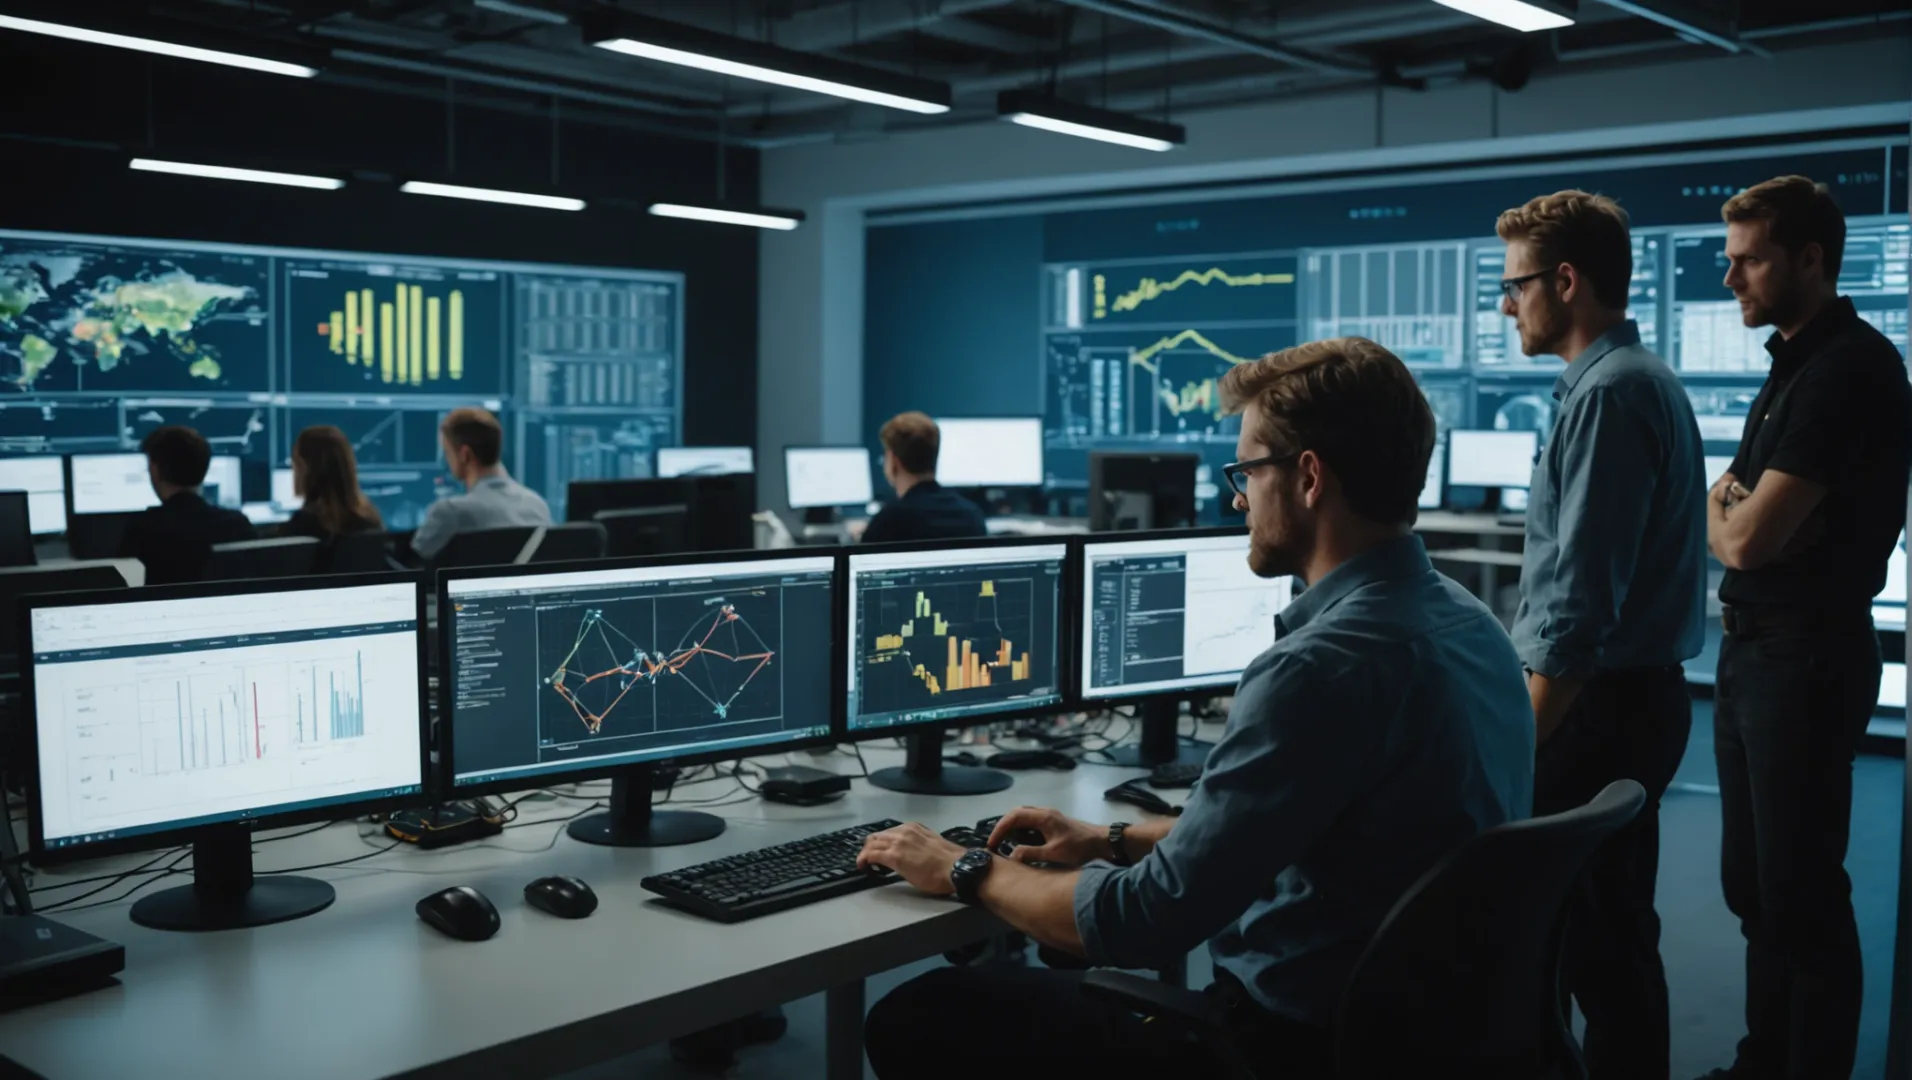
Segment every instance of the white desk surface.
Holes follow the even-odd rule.
[[[714,923],[665,907],[637,884],[644,875],[890,816],[947,829],[1028,803],[1053,805],[1088,820],[1134,819],[1134,808],[1105,803],[1100,794],[1138,771],[1086,764],[1071,772],[1020,771],[1011,790],[961,799],[884,792],[859,779],[839,803],[806,809],[754,800],[713,810],[729,819],[725,834],[702,844],[648,850],[595,847],[571,840],[557,823],[512,828],[488,841],[430,852],[405,849],[310,875],[334,882],[338,900],[316,915],[268,927],[203,934],[152,931],[132,924],[123,903],[51,917],[126,946],[123,985],[0,1015],[0,1051],[54,1080],[137,1076],[314,1078],[553,1075],[604,1060],[753,1011],[938,954],[1002,929],[988,914],[894,884],[733,925]],[[412,909],[417,899],[455,883],[476,886],[498,905],[504,924],[494,939],[476,943],[453,940],[422,924]],[[355,824],[343,823],[309,836],[255,846],[256,871],[330,861],[370,852]],[[526,906],[522,886],[547,874],[576,874],[596,891],[601,905],[589,919],[564,921]],[[38,875],[35,886],[128,869],[144,857],[71,865]],[[586,802],[526,803],[520,821],[569,815]],[[729,779],[678,789],[680,799],[714,798],[737,788]],[[855,773],[854,757],[796,755],[796,762]],[[900,752],[869,745],[864,750],[872,768],[900,762]],[[35,895],[41,905],[88,887]]]
[[[1431,510],[1419,512],[1414,528],[1418,532],[1487,536],[1525,536],[1524,526],[1503,524],[1499,522],[1497,515],[1486,513],[1466,513]]]
[[[1521,567],[1523,558],[1523,552],[1473,548],[1432,548],[1427,553],[1430,559],[1495,566]]]
[[[62,569],[79,566],[110,565],[118,568],[129,587],[139,587],[144,585],[144,565],[139,559],[125,558],[95,559],[81,560],[62,555],[41,558],[36,565],[41,569]]]

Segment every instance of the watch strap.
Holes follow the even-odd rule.
[[[1115,822],[1109,826],[1107,840],[1113,856],[1112,862],[1118,866],[1125,867],[1133,865],[1133,860],[1126,847],[1125,835],[1129,822]]]
[[[972,905],[978,902],[981,884],[991,868],[995,856],[986,849],[977,848],[966,851],[953,864],[950,875],[956,897],[963,903]]]

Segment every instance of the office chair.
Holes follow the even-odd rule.
[[[404,568],[402,564],[393,560],[387,552],[392,539],[390,533],[379,531],[365,531],[337,537],[332,543],[329,560],[324,560],[327,573],[341,573],[380,572]]]
[[[535,563],[604,558],[607,545],[607,531],[603,525],[595,521],[580,521],[549,525],[542,528],[533,542],[529,561]]]
[[[593,518],[607,531],[606,553],[613,558],[688,552],[689,508],[682,504],[598,511]]]
[[[1644,788],[1632,780],[1612,783],[1587,805],[1559,814],[1496,826],[1463,843],[1422,876],[1393,907],[1359,958],[1339,1002],[1333,1030],[1336,1080],[1368,1080],[1427,1075],[1467,1076],[1470,1080],[1586,1080],[1586,1068],[1572,1033],[1559,970],[1566,898],[1596,846],[1634,818],[1645,802]],[[1120,971],[1096,970],[1084,978],[1083,995],[1172,1023],[1225,1054],[1236,1077],[1256,1078],[1207,996]]]
[[[457,533],[430,561],[432,568],[443,569],[521,563],[528,559],[530,545],[540,530],[541,526],[511,526]]]
[[[201,579],[206,581],[294,577],[314,574],[322,546],[320,541],[311,537],[283,537],[213,544]]]

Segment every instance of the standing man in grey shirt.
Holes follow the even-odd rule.
[[[511,478],[501,461],[503,432],[497,417],[485,409],[469,407],[452,410],[440,423],[440,440],[449,470],[467,488],[466,494],[436,501],[412,537],[412,550],[423,560],[430,561],[459,533],[504,527],[549,525],[552,519],[545,498]]]
[[[1555,386],[1557,419],[1533,473],[1514,641],[1527,671],[1539,747],[1535,779],[1535,812],[1546,815],[1583,804],[1616,778],[1642,783],[1650,800],[1642,813],[1598,850],[1570,902],[1563,975],[1586,1018],[1585,1051],[1593,1080],[1665,1080],[1670,1070],[1668,999],[1654,901],[1658,856],[1658,802],[1684,754],[1692,710],[1681,663],[1701,651],[1704,612],[1705,486],[1702,442],[1688,396],[1666,363],[1642,346],[1637,325],[1626,317],[1632,261],[1627,215],[1609,198],[1571,190],[1536,198],[1499,216],[1497,231],[1507,245],[1502,310],[1517,320],[1523,352],[1568,361]]]
[[[1437,859],[1480,831],[1530,813],[1534,729],[1517,656],[1499,621],[1476,598],[1434,570],[1412,526],[1434,439],[1434,416],[1403,362],[1371,340],[1346,338],[1309,343],[1236,367],[1222,381],[1225,397],[1243,416],[1237,461],[1224,470],[1250,528],[1249,566],[1260,577],[1302,576],[1309,588],[1278,616],[1276,642],[1244,671],[1226,728],[1180,818],[1094,826],[1046,809],[1019,808],[1002,817],[990,846],[1019,828],[1040,830],[1044,843],[1017,848],[1013,860],[962,848],[914,823],[870,837],[859,861],[892,868],[916,888],[977,904],[1041,942],[1105,966],[1148,968],[1175,962],[1206,940],[1236,1041],[1267,1076],[1315,1076],[1330,1063],[1330,1019],[1356,959],[1393,904]],[[865,1048],[878,1077],[1017,1076],[1140,1076],[1222,1076],[1224,1062],[1210,1050],[1121,1010],[1080,997],[1080,971],[949,967],[921,976],[885,997],[867,1015]],[[1032,861],[1065,863],[1080,869],[1034,869]]]

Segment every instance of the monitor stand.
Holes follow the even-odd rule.
[[[196,830],[193,843],[193,885],[175,887],[144,897],[133,905],[129,915],[136,924],[158,930],[211,931],[260,926],[297,919],[331,906],[336,894],[332,884],[312,878],[275,875],[255,877],[252,865],[252,833],[246,826],[227,824]]]
[[[876,770],[867,777],[872,785],[887,790],[911,794],[955,796],[987,794],[1009,789],[1014,779],[1002,771],[988,768],[946,765],[943,759],[944,742],[940,728],[909,735],[906,740],[906,764],[900,768],[893,767]]]
[[[1141,720],[1140,740],[1135,744],[1115,747],[1106,751],[1110,763],[1121,767],[1148,768],[1170,763],[1202,764],[1206,759],[1214,744],[1194,740],[1184,741],[1179,735],[1180,702],[1177,698],[1144,700],[1138,707]]]
[[[700,842],[715,838],[724,832],[726,824],[723,818],[706,813],[655,809],[652,802],[655,765],[645,764],[622,769],[613,775],[609,811],[576,819],[566,829],[573,839],[594,845],[641,848],[673,846]]]

